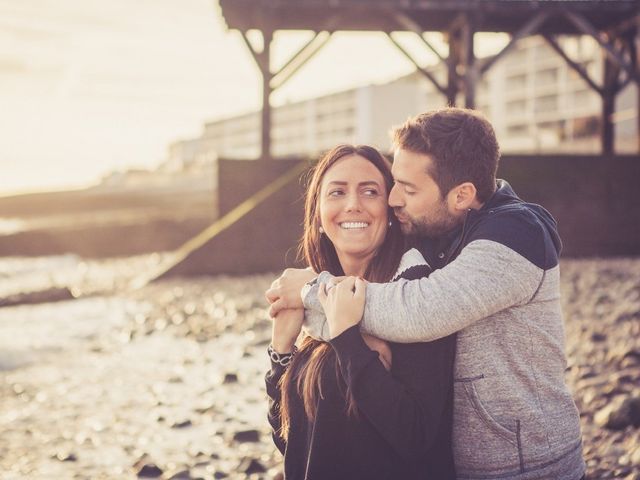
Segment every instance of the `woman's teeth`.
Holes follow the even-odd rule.
[[[369,226],[369,224],[365,222],[342,222],[341,224],[340,222],[340,227],[344,229],[358,229],[365,228]]]

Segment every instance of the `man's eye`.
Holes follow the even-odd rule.
[[[405,193],[410,196],[415,194],[416,192],[405,188]]]

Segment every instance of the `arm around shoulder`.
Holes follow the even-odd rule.
[[[434,271],[429,277],[409,281],[403,280],[386,284],[369,284],[366,294],[366,303],[362,326],[363,331],[383,339],[402,343],[423,342],[430,341],[450,335],[479,320],[511,306],[526,302],[535,294],[543,276],[543,270],[510,248],[496,241],[479,239],[470,243],[464,248],[456,259],[442,269]]]

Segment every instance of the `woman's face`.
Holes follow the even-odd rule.
[[[368,160],[358,155],[349,155],[339,160],[325,172],[320,188],[319,205],[320,221],[325,233],[333,244],[341,262],[346,256],[368,261],[376,252],[384,240],[387,229],[388,215],[387,194],[384,179],[380,171]]]

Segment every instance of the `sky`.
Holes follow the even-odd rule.
[[[175,140],[199,136],[204,122],[257,109],[261,103],[261,75],[238,32],[227,30],[217,0],[0,0],[0,196],[32,191],[87,187],[109,172],[134,168],[153,168],[165,159],[168,145]],[[367,84],[384,82],[414,71],[413,65],[401,55],[382,33],[336,33],[329,43],[271,99],[275,105]],[[273,48],[273,68],[277,68],[310,36],[309,32],[277,32]],[[434,56],[409,33],[397,37],[424,65],[435,61]],[[489,37],[482,43],[485,53],[499,49],[505,38]],[[438,33],[430,38],[446,53]]]

